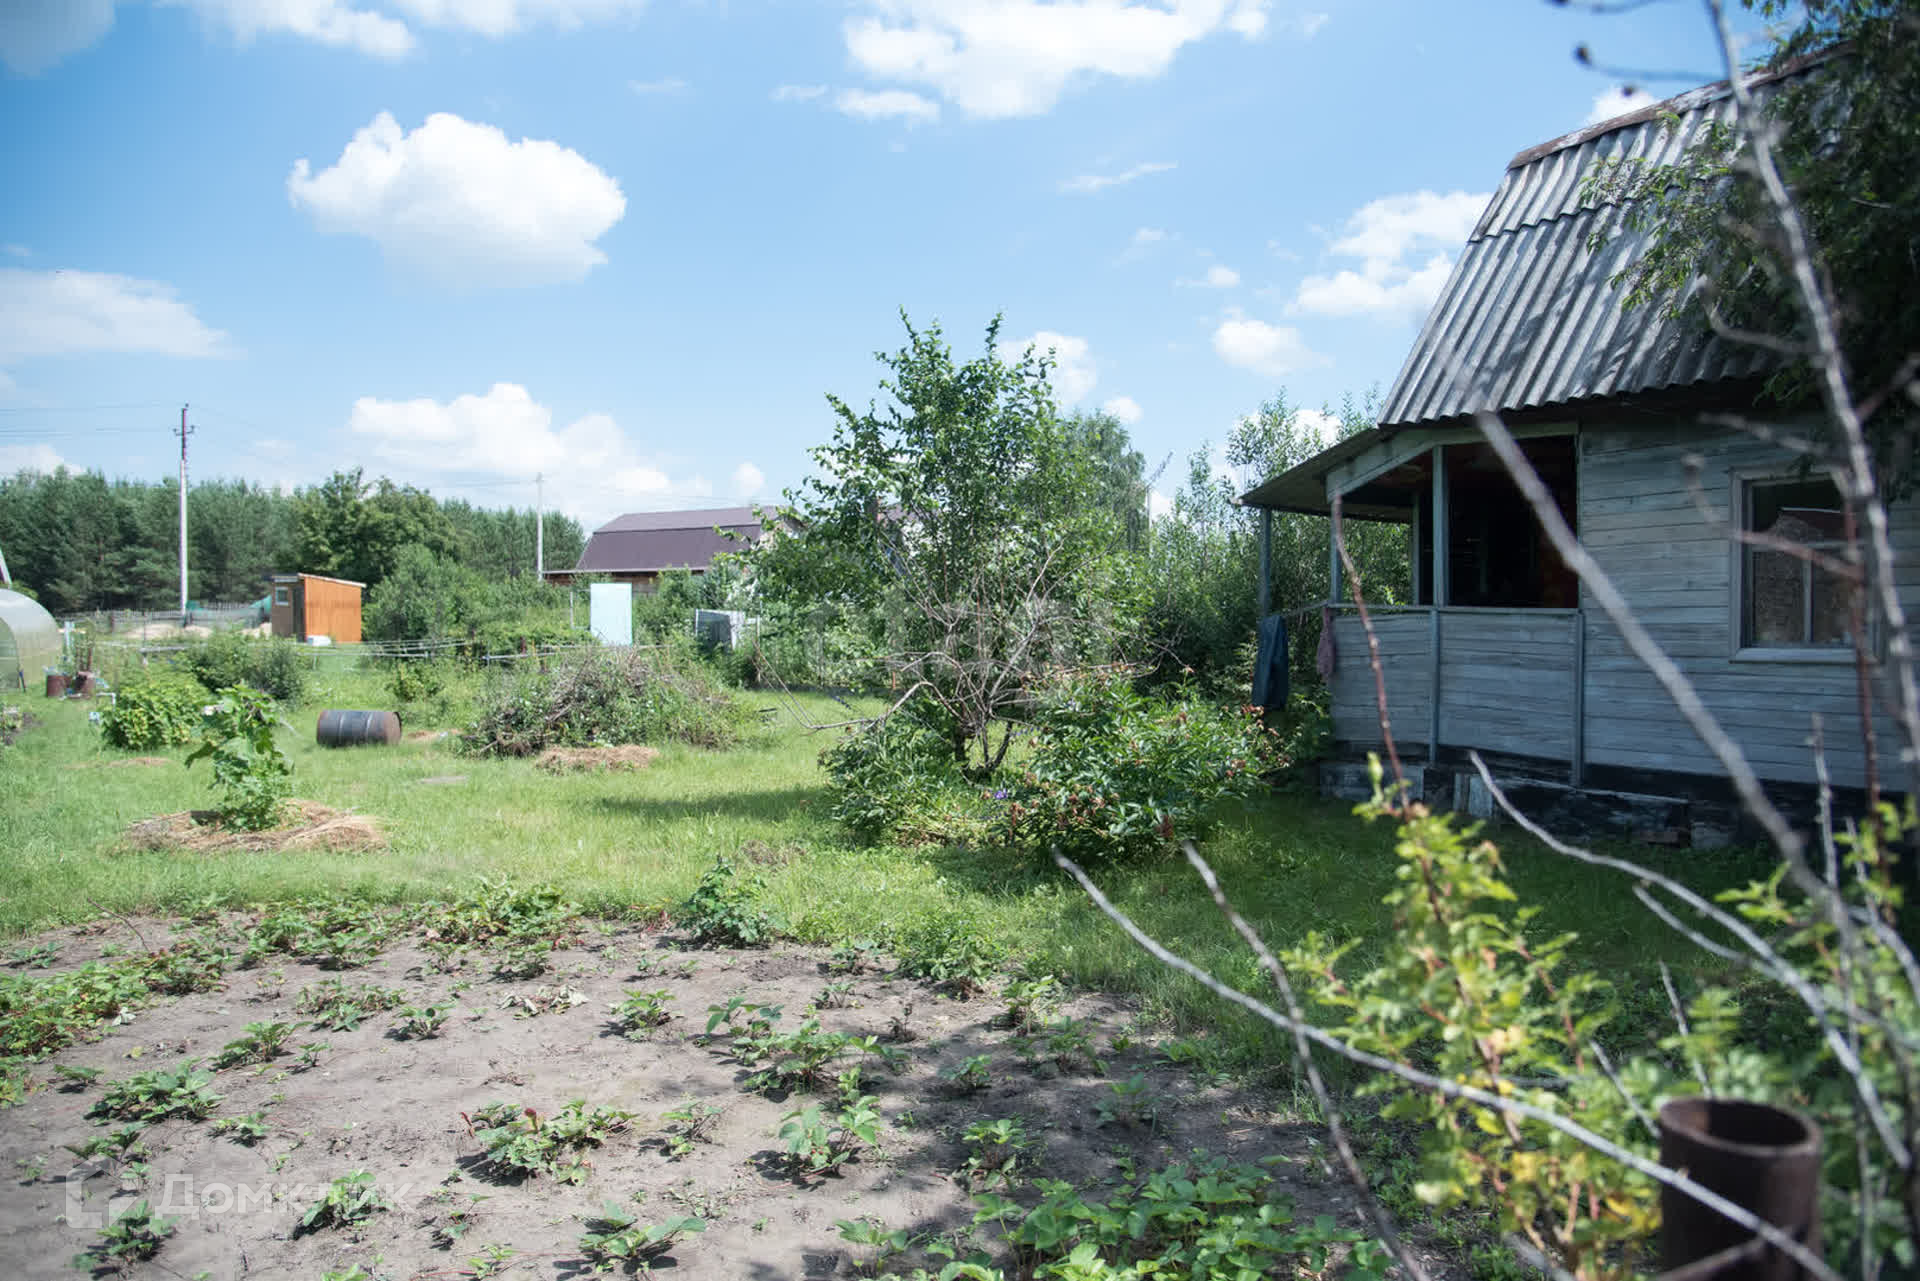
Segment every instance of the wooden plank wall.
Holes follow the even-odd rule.
[[[1440,744],[1567,761],[1573,753],[1575,613],[1561,610],[1441,610]]]
[[[1411,745],[1424,746],[1430,736],[1431,657],[1428,610],[1379,612],[1372,615],[1387,685],[1391,723],[1397,746],[1404,752]],[[1333,731],[1336,741],[1368,747],[1380,746],[1377,694],[1365,633],[1355,612],[1344,610],[1334,619],[1338,660],[1330,688]]]
[[[361,589],[355,586],[313,577],[302,578],[305,600],[304,616],[306,635],[325,635],[338,644],[353,644],[362,641],[361,608]]]
[[[1819,713],[1836,782],[1860,786],[1866,773],[1853,669],[1846,664],[1732,660],[1735,641],[1732,603],[1734,560],[1727,536],[1701,513],[1686,486],[1682,458],[1692,453],[1704,459],[1701,485],[1718,518],[1725,520],[1735,469],[1791,464],[1790,456],[1745,436],[1689,425],[1671,427],[1582,428],[1579,481],[1579,528],[1582,539],[1636,609],[1641,620],[1697,687],[1703,699],[1765,778],[1810,782],[1815,776],[1809,748],[1810,716]],[[1587,601],[1586,693],[1587,757],[1589,763],[1720,775],[1724,773],[1638,660],[1628,652],[1611,622]],[[1920,504],[1908,501],[1891,511],[1902,599],[1920,598]],[[1878,736],[1883,755],[1894,752],[1894,739],[1883,731]]]

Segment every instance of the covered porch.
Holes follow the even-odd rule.
[[[1405,527],[1410,573],[1407,582],[1368,586],[1367,603],[1380,653],[1392,733],[1402,758],[1444,763],[1474,751],[1580,787],[1584,771],[1586,631],[1577,578],[1561,563],[1524,499],[1474,428],[1373,429],[1349,439],[1247,493],[1241,502],[1261,510],[1260,613],[1269,612],[1267,564],[1274,511],[1330,515],[1337,498],[1343,521],[1386,522]],[[1377,749],[1382,742],[1377,691],[1362,623],[1347,591],[1336,548],[1330,547],[1326,601],[1332,608],[1337,659],[1328,682],[1335,740],[1350,751]],[[1517,430],[1524,450],[1571,524],[1577,519],[1578,439],[1571,425],[1548,424]]]

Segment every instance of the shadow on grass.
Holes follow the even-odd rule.
[[[826,800],[825,787],[815,786],[711,793],[697,798],[652,798],[630,795],[601,795],[588,800],[584,808],[612,816],[659,820],[704,818],[721,811],[732,817],[772,822],[782,822],[804,817],[809,807],[816,808]]]

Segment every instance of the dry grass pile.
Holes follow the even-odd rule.
[[[113,769],[136,767],[155,767],[169,765],[175,763],[167,758],[155,756],[137,756],[128,758],[122,758],[101,762],[81,762],[69,764],[63,767],[68,770]]]
[[[562,747],[550,748],[540,754],[535,763],[537,767],[552,773],[623,771],[637,771],[645,768],[660,755],[656,748],[642,745],[621,745],[617,746],[572,748]]]
[[[297,798],[287,802],[287,820],[277,827],[262,831],[247,831],[223,827],[215,810],[197,810],[159,816],[138,822],[126,829],[125,840],[130,847],[143,850],[183,850],[202,853],[320,850],[335,852],[379,850],[387,846],[386,836],[377,820],[369,816]]]

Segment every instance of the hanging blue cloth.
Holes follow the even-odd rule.
[[[1259,623],[1257,655],[1252,680],[1252,705],[1272,709],[1284,708],[1289,695],[1289,678],[1286,619],[1283,615],[1273,613]]]

